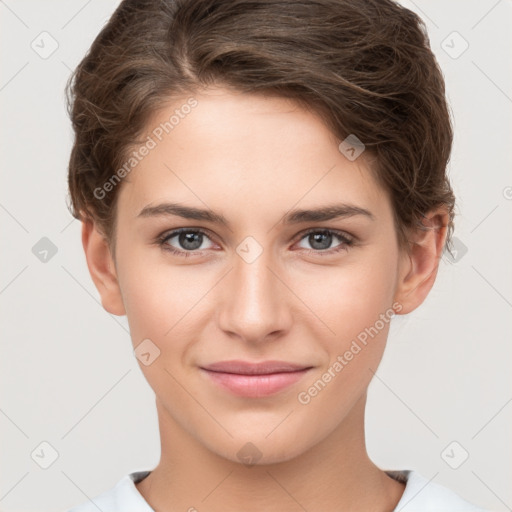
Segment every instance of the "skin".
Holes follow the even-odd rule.
[[[411,252],[400,252],[389,197],[371,177],[365,152],[353,162],[339,151],[337,141],[318,116],[283,98],[247,95],[220,88],[209,88],[194,96],[199,104],[126,176],[119,193],[115,255],[93,220],[84,221],[82,239],[88,266],[106,311],[116,315],[127,315],[134,347],[149,337],[161,353],[149,366],[138,363],[155,393],[161,440],[161,461],[149,476],[135,486],[155,511],[259,511],[393,511],[405,488],[373,463],[367,454],[364,435],[364,413],[368,386],[384,352],[389,323],[306,405],[298,402],[298,393],[309,389],[350,347],[352,340],[394,306],[398,314],[410,313],[424,301],[434,282],[446,235],[447,213],[440,208],[428,213],[424,222],[431,229],[410,233]],[[238,397],[208,380],[198,366],[231,359],[255,361],[282,360],[313,367],[298,383],[266,398]],[[325,221],[283,225],[281,218],[294,209],[311,209],[344,202],[369,210],[375,219],[357,215]],[[167,215],[138,217],[143,208],[167,201],[210,210],[225,217],[230,226]],[[173,255],[156,242],[157,236],[181,227],[206,229],[201,247],[188,257]],[[333,253],[343,242],[334,235],[326,250],[303,232],[311,228],[338,230],[352,236],[355,244]],[[237,247],[249,235],[261,246],[262,254],[249,264],[237,252]],[[156,113],[147,127],[147,134],[186,101],[182,99]],[[250,441],[262,456],[252,465],[244,464],[236,454]],[[186,253],[177,236],[165,243]]]

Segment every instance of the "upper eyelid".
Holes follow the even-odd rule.
[[[311,233],[327,231],[333,234],[351,239],[351,240],[355,238],[354,236],[347,232],[343,230],[330,228],[309,228],[305,230],[297,234],[298,235],[296,236],[301,238]]]
[[[207,236],[213,243],[215,236],[212,236],[210,231],[204,228],[195,228],[183,227],[185,228],[180,228],[163,232],[162,234],[157,237],[157,239],[163,242],[168,240],[177,236],[183,232],[198,232],[203,234]]]

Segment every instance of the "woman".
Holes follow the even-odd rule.
[[[383,354],[392,317],[413,311],[424,301],[435,281],[439,260],[452,234],[454,197],[445,172],[453,138],[441,72],[431,51],[423,22],[412,12],[388,0],[352,1],[126,0],[121,3],[77,69],[69,86],[70,110],[76,137],[70,161],[69,180],[73,215],[83,222],[82,240],[90,272],[107,312],[128,317],[134,350],[147,381],[155,392],[161,439],[161,460],[156,468],[129,473],[111,490],[72,511],[288,511],[475,511],[480,509],[412,470],[385,471],[372,462],[365,447],[364,421],[367,390]]]

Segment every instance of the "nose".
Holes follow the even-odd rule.
[[[282,282],[287,280],[282,276],[269,256],[269,251],[265,251],[254,261],[248,262],[236,254],[233,259],[233,268],[223,281],[218,316],[219,327],[230,336],[249,343],[258,343],[281,337],[290,329],[292,318],[291,293]]]

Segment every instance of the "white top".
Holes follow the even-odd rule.
[[[452,491],[438,484],[429,481],[418,473],[411,470],[385,471],[388,475],[395,479],[406,483],[405,491],[393,512],[486,512],[486,511],[469,503]],[[101,494],[89,501],[71,509],[67,512],[111,512],[154,512],[134,485],[147,476],[151,471],[145,470],[131,473],[125,476],[111,489]]]

